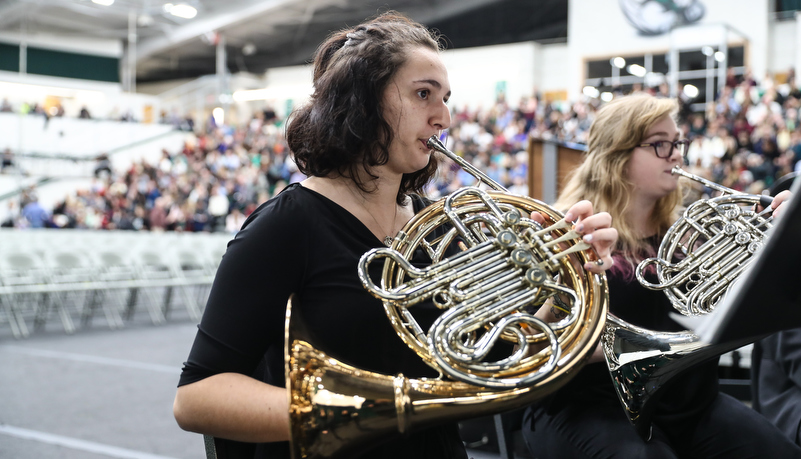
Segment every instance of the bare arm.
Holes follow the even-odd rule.
[[[269,385],[244,375],[235,373],[221,373],[178,388],[173,409],[175,418],[182,429],[228,439],[246,442],[273,442],[289,440],[289,417],[288,398],[286,389]]]

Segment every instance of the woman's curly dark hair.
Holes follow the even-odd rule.
[[[294,111],[290,116],[287,129],[287,141],[300,171],[308,176],[324,177],[335,174],[351,178],[363,192],[372,192],[369,182],[377,177],[370,172],[372,167],[387,164],[389,157],[389,147],[393,139],[393,131],[383,114],[383,95],[391,79],[406,61],[410,49],[420,46],[437,51],[441,49],[439,36],[425,27],[396,12],[390,11],[351,29],[345,29],[334,33],[320,45],[315,56],[313,77],[314,91],[308,104]],[[404,204],[407,192],[420,192],[437,171],[436,155],[432,155],[427,167],[411,174],[404,174],[397,198],[398,204]],[[366,180],[359,174],[361,170],[367,171],[371,178]]]

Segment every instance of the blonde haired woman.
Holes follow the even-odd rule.
[[[801,457],[801,450],[765,419],[739,401],[718,391],[717,360],[706,363],[679,377],[668,387],[656,409],[651,440],[640,439],[626,417],[613,387],[606,365],[597,351],[593,361],[563,388],[526,412],[523,432],[529,448],[536,457],[600,458],[730,458]],[[680,164],[688,142],[681,138],[675,120],[677,106],[676,101],[639,94],[615,99],[599,111],[589,133],[587,156],[583,164],[576,169],[557,202],[556,208],[581,200],[589,200],[597,211],[610,213],[619,239],[613,253],[614,264],[607,274],[610,292],[610,309],[613,314],[638,326],[661,331],[675,331],[684,329],[669,317],[673,309],[664,293],[643,288],[635,279],[634,269],[639,261],[654,254],[663,235],[678,216],[682,199],[682,189],[670,169]],[[771,206],[777,207],[789,194],[779,196]]]

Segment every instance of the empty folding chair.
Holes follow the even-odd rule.
[[[171,255],[173,262],[172,267],[175,276],[179,281],[179,286],[186,309],[191,319],[198,323],[202,314],[202,308],[206,301],[208,294],[208,290],[213,280],[213,276],[208,269],[209,264],[201,254],[194,250],[184,248],[174,251]]]
[[[139,287],[138,274],[134,265],[129,259],[127,252],[112,248],[91,249],[90,253],[98,269],[96,276],[97,281],[103,288],[93,291],[88,310],[84,310],[91,317],[99,302],[103,302],[103,307],[112,308],[117,311],[124,311],[125,318],[130,320],[133,316],[135,309]],[[160,309],[156,308],[156,311],[151,313],[151,318],[154,323],[163,323],[163,318]],[[84,320],[88,320],[85,316]]]
[[[131,259],[136,270],[139,288],[138,292],[144,297],[154,325],[163,323],[166,319],[172,299],[173,287],[175,281],[174,271],[158,250],[145,247],[139,247],[131,250]],[[157,292],[164,292],[160,300]]]
[[[50,272],[39,257],[26,251],[5,250],[0,256],[0,281],[2,285],[0,292],[0,300],[7,315],[14,318],[10,323],[15,336],[28,336],[28,330],[24,317],[26,313],[33,315],[35,329],[42,328],[49,319],[52,289],[50,285]],[[57,302],[55,305],[65,331],[69,333],[74,333],[74,326],[68,310]]]
[[[30,254],[3,251],[0,255],[0,306],[9,324],[12,334],[16,338],[24,338],[30,334],[24,316],[26,306],[36,304],[32,299],[36,294],[25,288],[45,283],[40,277],[38,265]]]
[[[93,311],[92,300],[95,292],[103,287],[97,282],[98,268],[78,244],[51,250],[45,255],[45,265],[49,268],[48,277],[51,292],[50,299],[51,305],[60,311],[75,311],[81,314],[84,325],[88,325]],[[103,308],[110,329],[122,327],[122,320],[118,311],[108,305]]]

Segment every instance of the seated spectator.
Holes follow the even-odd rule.
[[[233,234],[237,233],[246,219],[246,216],[240,211],[238,207],[234,207],[231,212],[226,218],[225,227],[226,232]]]
[[[111,163],[107,154],[100,154],[96,159],[96,165],[94,171],[94,177],[99,178],[104,172],[110,176],[112,174]]]
[[[9,199],[7,205],[7,211],[4,219],[0,223],[0,227],[5,228],[12,228],[18,226],[19,213],[17,208],[16,203],[13,199]]]
[[[13,155],[10,149],[6,148],[2,156],[2,161],[0,164],[0,171],[4,172],[8,169],[14,167]]]
[[[35,194],[31,196],[31,201],[24,206],[22,210],[22,216],[26,221],[30,228],[42,228],[50,226],[50,215],[39,202]]]

